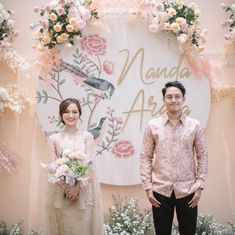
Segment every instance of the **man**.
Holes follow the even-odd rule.
[[[204,131],[199,121],[186,116],[182,114],[182,110],[185,99],[185,95],[186,91],[182,83],[176,81],[166,83],[162,90],[163,100],[166,106],[167,113],[160,117],[150,121],[145,131],[144,135],[140,161],[140,170],[143,187],[147,194],[148,199],[152,205],[154,223],[156,235],[171,235],[172,224],[174,212],[175,207],[179,226],[180,235],[195,235],[197,216],[197,207],[204,185],[207,176],[208,160],[207,148],[204,136]]]

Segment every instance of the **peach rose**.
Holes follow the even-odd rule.
[[[62,26],[63,25],[58,24],[54,25],[53,29],[57,32],[60,32],[62,28]]]
[[[67,24],[69,25],[66,25],[66,29],[68,32],[72,32],[74,29],[74,28],[71,24]]]

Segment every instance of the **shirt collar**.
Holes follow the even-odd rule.
[[[168,117],[167,113],[166,113],[162,115],[162,123],[165,125],[169,120],[170,122],[169,115]],[[181,123],[184,125],[185,125],[185,121],[186,117],[183,113],[180,118]]]

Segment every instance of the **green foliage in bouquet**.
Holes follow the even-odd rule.
[[[76,160],[68,160],[70,161],[66,162],[66,165],[78,176],[84,176],[87,172],[88,168],[89,170],[89,166],[88,164],[78,163],[78,161]]]
[[[125,199],[124,200],[119,197],[113,196],[114,205],[109,209],[109,213],[107,216],[105,223],[105,235],[148,235],[153,234],[152,219],[152,214],[151,210],[144,210],[142,213],[139,208],[138,200],[133,198],[129,200]]]

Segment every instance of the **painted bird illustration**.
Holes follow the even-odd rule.
[[[64,70],[73,74],[80,77],[84,78],[83,82],[92,88],[99,90],[104,92],[109,91],[109,100],[113,94],[115,90],[115,88],[113,84],[106,80],[92,76],[89,77],[89,76],[76,66],[62,60],[61,59],[60,67],[61,71]],[[106,97],[108,96],[105,93]]]
[[[104,117],[100,119],[99,124],[95,127],[91,129],[88,130],[93,136],[95,140],[100,136],[102,127],[104,122],[106,119],[106,117]]]

